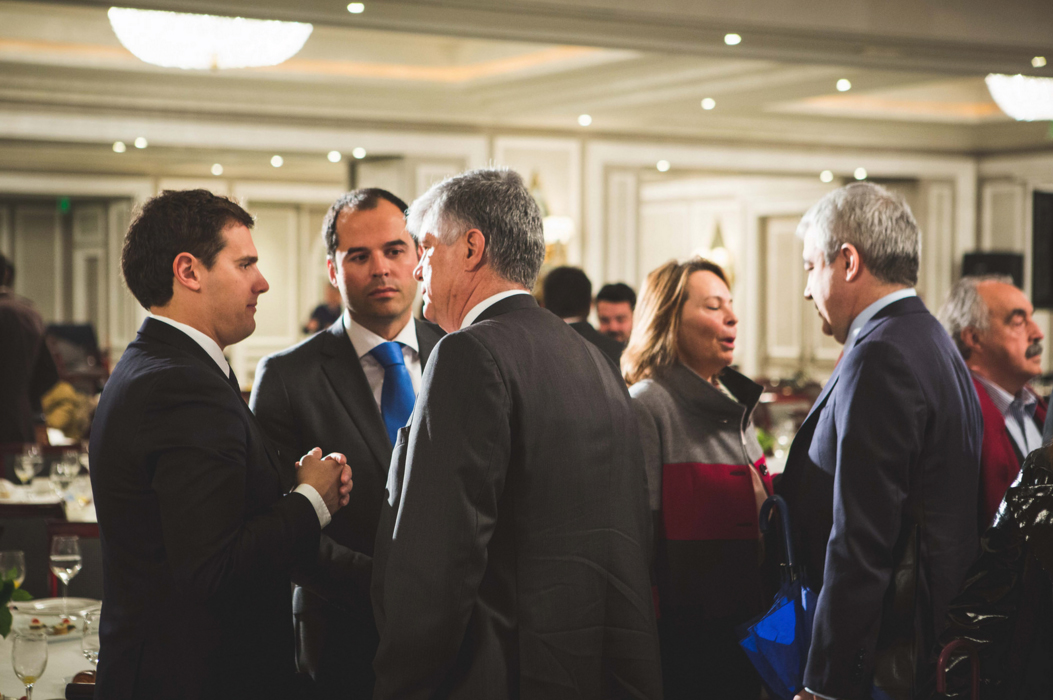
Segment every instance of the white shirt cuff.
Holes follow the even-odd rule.
[[[837,700],[829,696],[823,695],[816,692],[806,687],[805,690],[821,700]]]
[[[331,515],[321,496],[315,488],[308,484],[304,483],[297,486],[292,493],[301,493],[309,500],[315,511],[319,521],[320,527],[324,529],[331,522]]]

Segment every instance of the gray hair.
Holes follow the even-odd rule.
[[[1013,285],[1013,278],[1003,275],[976,275],[962,277],[953,287],[947,299],[939,310],[938,317],[941,323],[954,341],[964,359],[969,360],[970,350],[962,340],[962,331],[970,327],[979,332],[984,332],[989,329],[990,310],[979,291],[979,285],[985,282],[996,282]]]
[[[920,237],[917,223],[909,207],[903,198],[876,184],[863,182],[850,184],[827,194],[806,213],[798,226],[797,235],[803,239],[809,230],[815,230],[817,246],[823,251],[826,262],[831,264],[844,244],[851,244],[858,250],[863,263],[877,279],[885,283],[913,286],[917,283],[920,255]]]
[[[500,277],[529,289],[533,288],[545,256],[545,246],[541,213],[522,178],[518,173],[506,168],[485,168],[465,172],[437,183],[412,203],[407,213],[407,226],[410,233],[420,240],[429,229],[444,245],[449,245],[473,228],[481,231],[485,239],[488,266]]]

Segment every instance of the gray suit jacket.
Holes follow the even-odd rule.
[[[294,602],[301,644],[301,669],[310,672],[324,693],[351,692],[353,697],[371,695],[372,677],[370,666],[376,645],[369,591],[373,549],[392,449],[380,411],[341,318],[327,329],[288,349],[261,359],[249,404],[288,466],[313,447],[345,453],[353,473],[354,486],[348,506],[338,511],[324,533],[323,552],[326,575],[324,588],[315,580],[308,586],[313,595],[298,590]],[[443,332],[435,325],[415,320],[421,364],[426,367],[429,355]],[[326,606],[317,596],[323,596],[344,609],[350,619]]]
[[[650,532],[646,482],[635,417],[624,383],[608,358],[526,294],[505,299],[486,310],[472,326],[442,338],[431,357],[410,426],[401,430],[389,472],[388,493],[375,552],[374,602],[381,639],[374,667],[377,674],[376,698],[657,698],[661,696],[659,653],[648,571]]]

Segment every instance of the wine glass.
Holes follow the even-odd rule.
[[[32,700],[33,685],[42,675],[47,665],[48,657],[48,643],[46,635],[42,632],[36,631],[16,632],[13,643],[12,652],[12,664],[16,675],[26,687],[26,700]]]
[[[27,446],[21,455],[16,456],[15,461],[15,473],[23,485],[28,484],[40,470],[42,463],[42,459],[39,448],[35,443]]]
[[[101,621],[101,607],[97,607],[83,612],[83,635],[81,641],[81,646],[82,652],[86,659],[94,665],[92,666],[97,666],[100,646],[99,626]]]
[[[21,551],[12,551],[0,551],[0,582],[7,580],[13,580],[15,588],[19,588],[25,577],[26,573],[24,553]]]
[[[79,538],[74,535],[69,536],[57,536],[53,539],[50,554],[50,568],[53,574],[63,582],[63,616],[68,615],[67,605],[68,587],[69,581],[77,575],[82,567],[82,560],[79,545]]]
[[[63,459],[52,462],[50,476],[52,484],[56,489],[60,495],[64,494],[75,477],[79,474],[80,468],[79,454],[75,451],[66,451],[63,455]]]

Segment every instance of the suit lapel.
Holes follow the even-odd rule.
[[[414,319],[417,334],[419,358],[421,364],[422,370],[426,367],[427,361],[434,347],[441,338],[443,334],[436,326]]]
[[[287,491],[292,486],[293,476],[291,470],[292,463],[299,455],[290,460],[290,470],[283,470],[281,458],[266,436],[255,416],[245,403],[243,397],[230,383],[229,376],[225,376],[220,368],[208,353],[191,337],[166,323],[147,317],[139,330],[140,335],[169,344],[193,356],[209,370],[215,372],[234,395],[249,418],[250,422],[255,428],[258,438],[262,444],[270,466],[276,471],[283,489]]]
[[[390,461],[392,448],[382,416],[373,399],[373,394],[341,318],[327,330],[328,339],[323,350],[322,368],[341,402],[358,428],[378,463],[385,469]]]

